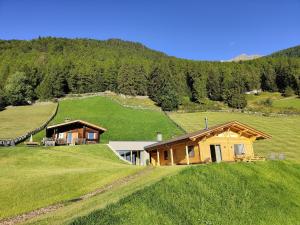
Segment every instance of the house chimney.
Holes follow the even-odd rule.
[[[157,132],[157,142],[161,142],[162,140],[162,134],[159,132]]]
[[[208,119],[209,118],[205,117],[205,130],[209,129],[208,128]]]

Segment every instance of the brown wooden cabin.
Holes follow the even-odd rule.
[[[106,131],[106,129],[90,123],[80,120],[73,120],[75,121],[70,121],[46,127],[46,135],[47,141],[51,141],[55,142],[55,145],[71,145],[90,144],[99,143],[100,141],[100,135]]]
[[[145,149],[150,155],[150,161],[152,165],[166,165],[191,164],[212,162],[231,161],[249,161],[262,159],[259,157],[254,155],[253,144],[255,140],[271,138],[271,136],[255,129],[249,126],[236,121],[232,121],[216,126],[180,136],[166,141],[162,141],[145,147]]]

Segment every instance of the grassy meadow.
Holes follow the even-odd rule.
[[[33,105],[27,106],[20,106],[8,107],[4,110],[0,112],[0,139],[13,138],[23,135],[27,132],[35,129],[40,126],[49,119],[56,109],[57,104],[50,102],[46,102],[42,103],[38,103]]]
[[[247,225],[251,224],[278,225],[295,225],[300,224],[300,165],[289,162],[275,161],[252,163],[239,163],[231,164],[225,163],[209,165],[201,165],[189,167],[173,177],[168,177],[155,184],[138,191],[114,204],[110,205],[104,209],[95,211],[88,215],[74,220],[70,225],[96,225],[100,224],[115,225],[139,225],[168,224],[172,225],[176,224],[180,225],[184,224],[207,225]]]
[[[27,225],[57,225],[68,224],[78,217],[86,215],[96,210],[102,209],[110,204],[115,203],[125,197],[137,191],[153,184],[159,181],[164,177],[169,176],[176,174],[180,171],[185,168],[183,165],[179,167],[155,167],[149,170],[141,177],[131,180],[127,183],[119,186],[115,186],[110,190],[101,194],[85,200],[66,205],[65,207],[61,208],[54,212],[49,213],[30,220],[25,223]]]
[[[300,99],[298,96],[284,97],[283,97],[281,93],[277,92],[272,93],[268,92],[263,92],[258,95],[246,95],[247,102],[248,102],[246,110],[259,111],[273,113],[300,113]],[[264,101],[268,100],[266,99],[271,99],[272,101],[272,105],[270,106],[264,105]]]
[[[0,148],[0,219],[30,211],[44,206],[78,197],[122,177],[132,174],[142,169],[141,167],[131,166],[121,161],[109,150],[107,145],[93,145],[64,147],[34,148],[23,147],[7,148]]]
[[[81,119],[98,125],[108,129],[101,137],[102,142],[108,142],[108,140],[156,140],[156,132],[161,132],[165,139],[183,133],[183,131],[178,128],[163,112],[151,110],[125,107],[113,100],[107,97],[95,96],[97,97],[80,98],[68,99],[60,101],[58,112],[56,116],[51,123],[52,124],[63,122],[67,118],[74,119]],[[37,139],[41,139],[45,134],[43,131],[36,136]]]
[[[199,112],[195,113],[171,113],[170,116],[174,121],[187,131],[189,132],[205,128],[204,127],[204,118],[208,117],[209,126],[215,125],[234,120],[236,120],[254,127],[273,136],[270,140],[259,140],[254,143],[254,149],[256,153],[260,153],[266,155],[272,152],[281,152],[286,153],[287,159],[295,160],[300,161],[300,116],[287,116],[269,117],[250,114],[239,113],[215,112]]]

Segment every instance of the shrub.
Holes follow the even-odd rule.
[[[18,105],[27,104],[34,99],[35,96],[34,89],[31,84],[29,80],[24,72],[16,72],[8,79],[7,84],[5,87],[5,95],[8,103],[12,105]]]
[[[294,90],[290,87],[288,87],[290,86],[286,87],[284,91],[283,96],[288,97],[295,95],[294,94]]]
[[[237,93],[233,93],[230,97],[227,102],[228,102],[228,106],[233,108],[242,109],[246,107],[247,103],[247,102],[246,98],[244,94]]]
[[[263,106],[271,107],[273,104],[273,100],[271,98],[267,98],[267,99],[261,101],[260,104],[265,105]]]

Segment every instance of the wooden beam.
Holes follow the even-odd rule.
[[[132,151],[131,149],[130,154],[131,163],[133,163],[133,156]]]
[[[160,166],[160,160],[159,151],[157,149],[157,165]]]
[[[189,165],[190,164],[189,159],[188,148],[187,144],[185,147],[186,157],[187,165]]]
[[[173,154],[173,150],[174,149],[170,148],[170,152],[171,164],[173,167],[174,163]]]

